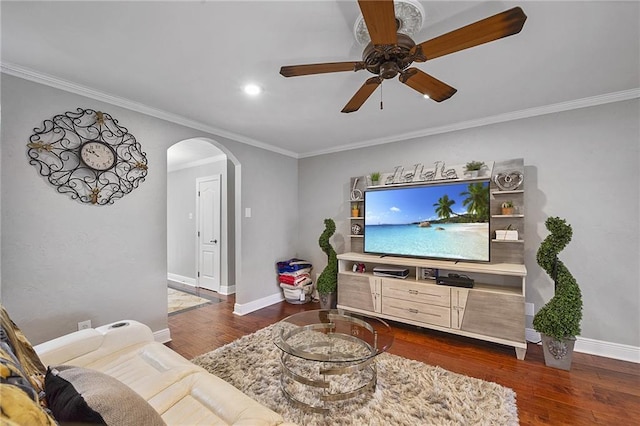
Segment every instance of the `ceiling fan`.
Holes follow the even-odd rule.
[[[338,62],[284,66],[280,70],[280,74],[287,77],[337,72],[367,70],[376,76],[367,79],[342,110],[343,114],[357,111],[384,80],[393,78],[398,75],[401,82],[437,102],[442,102],[456,93],[456,89],[417,68],[409,66],[414,62],[422,62],[519,33],[527,18],[519,6],[484,19],[424,42],[417,44],[408,35],[397,32],[399,23],[395,15],[393,0],[357,0],[371,40],[364,50],[361,61]]]

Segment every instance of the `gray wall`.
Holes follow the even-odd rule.
[[[580,284],[583,294],[584,310],[582,337],[640,347],[639,240],[640,153],[639,100],[627,101],[459,131],[412,140],[302,159],[299,163],[300,240],[299,255],[313,262],[318,273],[326,264],[326,257],[318,247],[317,240],[323,229],[322,221],[326,216],[335,219],[338,230],[332,241],[338,253],[349,249],[349,223],[348,216],[349,178],[377,171],[392,171],[394,166],[443,160],[448,164],[463,164],[471,160],[491,161],[522,157],[525,161],[525,236],[525,263],[528,271],[526,300],[535,304],[536,312],[553,294],[553,283],[535,262],[535,254],[543,238],[549,235],[543,224],[549,216],[559,216],[567,219],[574,232],[573,240],[561,254],[562,259]]]
[[[253,207],[252,218],[242,218],[242,255],[237,283],[236,304],[242,306],[267,298],[282,296],[275,278],[274,263],[294,252],[297,240],[297,210],[289,206],[297,206],[297,160],[234,141],[60,90],[2,74],[1,79],[2,126],[1,165],[1,267],[2,303],[34,344],[76,330],[77,322],[88,319],[98,325],[125,318],[136,319],[149,325],[155,331],[167,328],[167,296],[166,149],[176,142],[196,137],[213,138],[241,163],[241,189],[242,207]],[[56,114],[74,110],[79,107],[104,110],[113,116],[135,136],[148,156],[149,172],[147,179],[136,190],[109,206],[99,207],[81,204],[55,191],[27,161],[26,145],[34,127]],[[288,194],[290,205],[274,202],[283,191]]]
[[[222,159],[214,163],[178,170],[168,173],[167,184],[167,231],[168,235],[167,264],[168,272],[196,280],[196,235],[197,229],[196,216],[196,179],[221,174],[221,233],[227,237],[223,237],[220,245],[221,249],[221,286],[226,286],[233,282],[233,269],[229,270],[228,254],[233,256],[235,252],[228,250],[228,242],[233,236],[233,227],[228,228],[228,217],[233,214],[234,199],[228,197],[228,188],[233,186],[233,182],[228,182],[227,169],[227,159]],[[231,272],[232,277],[228,278]]]

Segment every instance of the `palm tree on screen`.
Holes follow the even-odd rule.
[[[451,208],[452,205],[455,204],[455,200],[448,199],[450,198],[446,194],[439,198],[438,202],[433,204],[434,207],[436,207],[435,211],[440,218],[449,219],[453,213],[453,211]]]
[[[489,215],[488,195],[489,187],[481,183],[472,183],[468,185],[467,191],[462,192],[460,195],[468,197],[464,199],[463,204],[467,209],[468,212],[475,215],[476,220],[484,222],[484,221],[488,221]]]

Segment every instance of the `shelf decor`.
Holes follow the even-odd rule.
[[[485,167],[486,167],[485,163],[480,161],[469,161],[465,166],[465,175],[467,175],[471,178],[475,178],[479,176],[481,170]]]
[[[496,230],[496,240],[509,241],[517,241],[518,239],[518,231],[516,230],[507,229],[505,230]]]
[[[380,184],[380,180],[381,174],[378,172],[373,172],[370,174],[371,184],[373,186],[377,186]]]
[[[522,173],[518,171],[508,171],[494,175],[494,182],[500,190],[515,190],[519,188],[523,183],[524,177]]]
[[[358,203],[356,201],[351,207],[351,217],[355,217],[353,218],[359,217],[360,213],[360,208]]]
[[[510,201],[504,201],[501,205],[501,211],[502,215],[512,215],[514,212],[514,207],[513,202],[509,200]]]
[[[357,186],[359,179],[357,176],[353,181],[352,188],[350,194],[350,200],[353,201],[359,201],[363,199],[363,194],[361,190],[357,188]]]

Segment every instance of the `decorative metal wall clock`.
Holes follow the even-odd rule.
[[[74,112],[66,112],[44,121],[41,128],[35,128],[27,145],[29,161],[60,193],[67,194],[79,201],[96,205],[107,205],[129,193],[143,181],[148,171],[146,153],[141,150],[141,146],[131,134],[107,113],[79,108]]]

